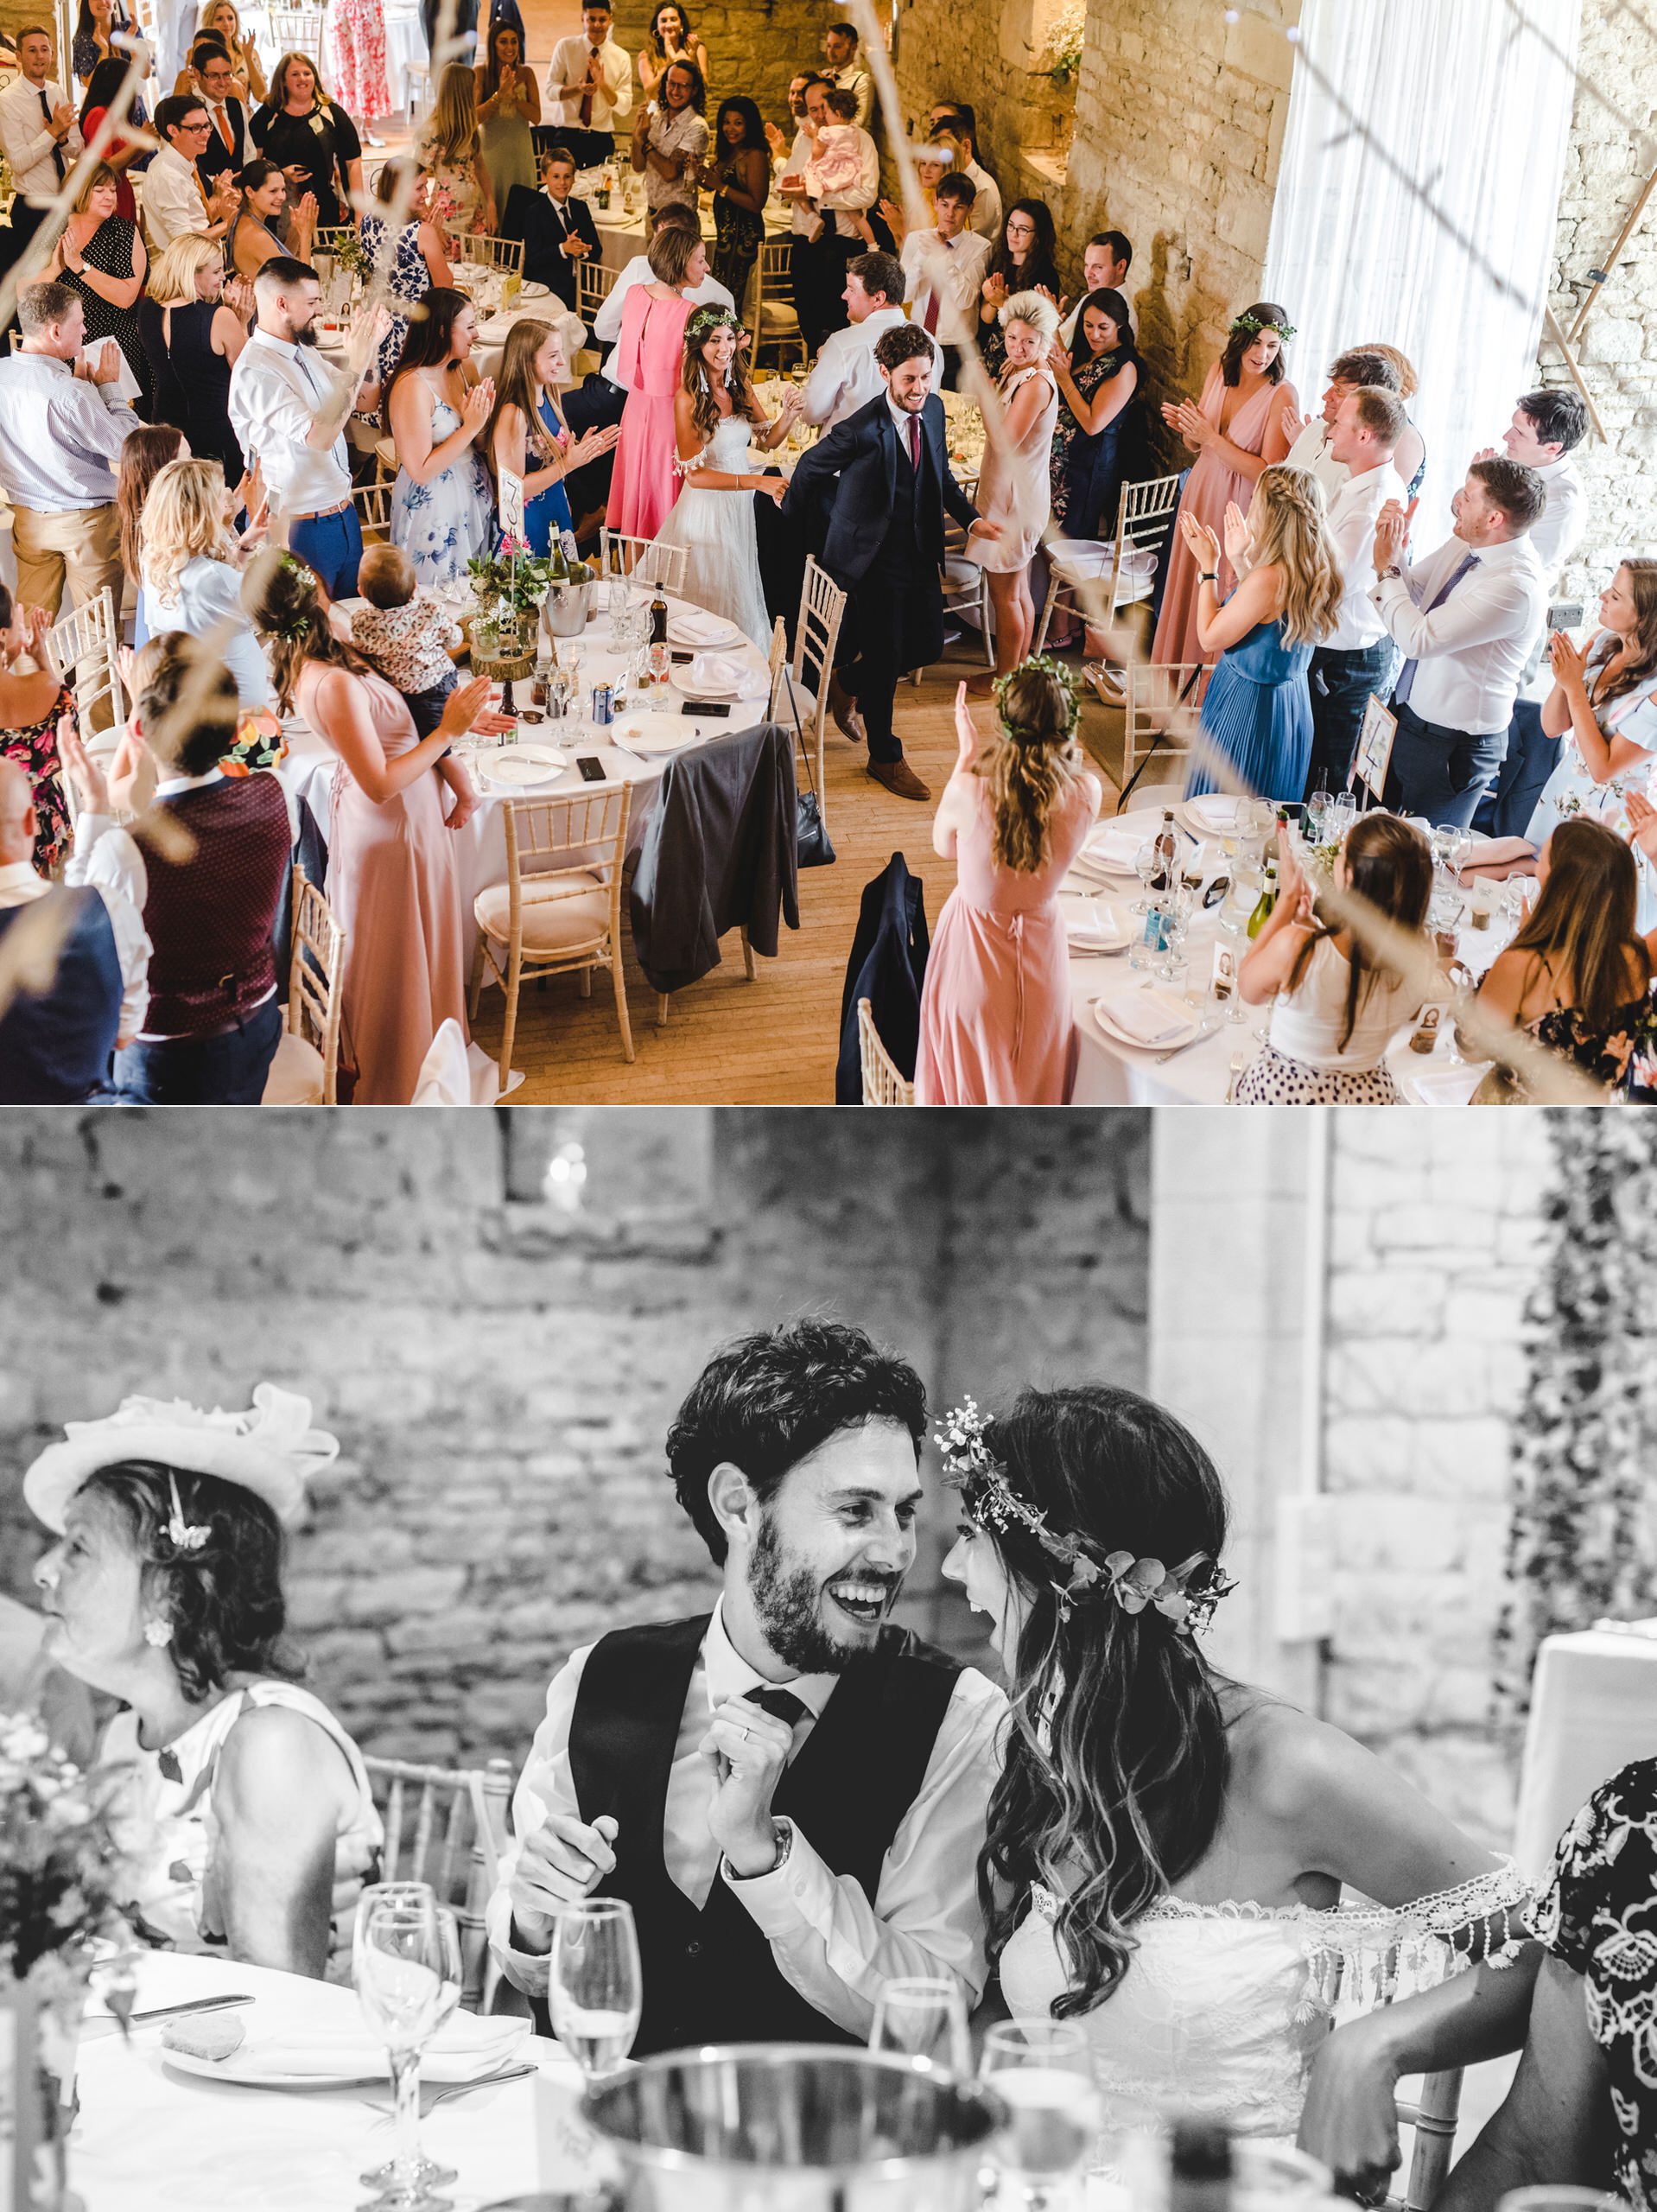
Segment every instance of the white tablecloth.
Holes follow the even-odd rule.
[[[1536,1662],[1521,1778],[1514,1855],[1525,1872],[1539,1879],[1547,1873],[1559,1834],[1597,1789],[1630,1760],[1657,1755],[1657,1623],[1643,1623],[1644,1633],[1604,1629],[1549,1637],[1543,1641]]]
[[[361,2100],[379,2091],[343,2088],[295,2092],[251,2088],[202,2079],[162,2064],[160,2025],[136,2030],[129,2044],[106,2022],[88,2022],[77,2068],[79,2112],[69,2149],[73,2187],[92,2212],[350,2212],[365,2198],[360,2176],[392,2156],[393,2130]],[[536,2037],[525,2045],[525,2061],[539,2069],[535,2076],[485,2087],[437,2106],[421,2129],[426,2153],[457,2169],[460,2179],[443,2192],[463,2212],[517,2193],[580,2188],[579,2074],[557,2045]],[[246,2015],[250,2034],[327,2032],[360,2028],[361,2016],[352,1991],[265,1970],[207,1959],[151,1953],[140,1964],[138,2008],[233,1990],[254,1996]]]

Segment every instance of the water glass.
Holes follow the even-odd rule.
[[[389,2182],[384,2195],[370,2202],[388,2212],[449,2212],[451,2201],[432,2194],[431,2181],[453,2179],[452,2172],[422,2164],[418,2139],[420,2062],[422,2051],[459,2002],[460,1973],[458,1934],[453,1914],[440,1910],[429,1885],[409,1883],[371,1885],[359,1900],[353,1936],[352,1976],[365,2019],[386,2047],[396,2102],[396,2149],[388,2170],[364,2178],[373,2187]]]
[[[1074,2022],[1038,2019],[994,2024],[986,2034],[980,2078],[1010,2107],[1009,2125],[999,2133],[992,2154],[1002,2181],[1002,2202],[1022,2205],[1029,2212],[1052,2212],[1080,2204],[1082,2176],[1092,2160],[1101,2116],[1085,2032]]]
[[[1149,912],[1151,906],[1150,893],[1152,882],[1161,868],[1161,859],[1155,840],[1150,840],[1141,846],[1136,856],[1135,870],[1142,887],[1145,895],[1129,908],[1133,914],[1143,916]]]
[[[886,1980],[877,1999],[868,2045],[871,2051],[896,2053],[966,2075],[971,2073],[971,2050],[963,1995],[958,1984],[947,1977],[896,1977]]]
[[[549,1965],[549,1992],[552,2026],[559,2041],[575,2059],[589,2085],[613,2070],[627,2056],[638,2028],[642,2010],[642,1974],[632,1908],[624,1900],[594,1896],[562,1908],[555,1923]]]

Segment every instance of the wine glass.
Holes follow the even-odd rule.
[[[998,2136],[993,2154],[1002,2178],[1030,2212],[1051,2212],[1052,2208],[1074,2205],[1079,2195],[1078,2179],[1090,2161],[1101,2116],[1085,2032],[1073,2022],[1037,2018],[996,2024],[986,2032],[980,2077],[1009,2107],[1010,2123]]]
[[[1314,847],[1324,844],[1331,801],[1326,788],[1322,782],[1307,798],[1305,807],[1305,819],[1307,842]]]
[[[960,1986],[951,1978],[941,1977],[893,1977],[885,1981],[877,1998],[868,2048],[874,2052],[888,2051],[941,2066],[964,2075],[971,2072],[971,2050],[964,2002]]]
[[[452,2201],[434,2195],[420,2177],[418,2140],[420,2056],[422,2050],[454,2005],[435,1895],[424,1883],[372,1885],[360,1899],[353,1940],[353,1976],[365,2018],[386,2047],[396,2101],[396,2140],[390,2189],[370,2204],[397,2212],[450,2212]]]
[[[461,1993],[462,1967],[458,1922],[453,1910],[444,1907],[435,1909],[438,1937],[443,1956],[443,2003],[433,2032],[441,2026],[457,2008]],[[423,2190],[440,2188],[457,2180],[457,2170],[435,2164],[421,2152],[417,2139],[415,2146],[415,2167],[417,2182]],[[396,2158],[359,2177],[365,2185],[389,2193],[398,2182]],[[417,1893],[427,1885],[416,1884],[378,1885],[381,1894],[388,1888]]]
[[[1132,905],[1130,911],[1136,915],[1144,916],[1151,911],[1150,892],[1152,881],[1161,870],[1162,861],[1155,840],[1149,840],[1139,849],[1135,861],[1135,870],[1146,895]]]
[[[642,2007],[642,1975],[635,1923],[631,1905],[625,1901],[595,1895],[562,1908],[555,1923],[549,1964],[549,1992],[552,2026],[559,2041],[576,2061],[589,2085],[612,2070],[626,2056],[639,2026]]]

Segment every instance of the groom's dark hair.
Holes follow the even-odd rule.
[[[918,325],[905,321],[882,332],[873,347],[873,356],[877,365],[890,373],[905,360],[924,355],[930,358],[934,355],[934,344],[926,331]]]
[[[762,1503],[769,1501],[790,1468],[841,1431],[882,1420],[908,1428],[918,1456],[926,1426],[926,1389],[916,1370],[854,1326],[821,1319],[806,1319],[736,1338],[716,1351],[682,1403],[667,1438],[669,1471],[680,1503],[701,1534],[715,1563],[722,1565],[728,1547],[708,1501],[708,1482],[714,1468],[727,1460],[741,1470]]]

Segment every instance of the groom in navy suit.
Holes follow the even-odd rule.
[[[942,587],[945,508],[964,527],[987,538],[999,534],[999,525],[982,521],[948,467],[943,404],[930,389],[936,356],[932,340],[919,326],[905,322],[881,334],[873,350],[885,390],[805,452],[795,471],[782,512],[803,520],[820,498],[827,505],[828,521],[820,561],[835,582],[851,594],[841,630],[837,676],[856,709],[836,715],[849,735],[867,736],[869,775],[897,797],[924,802],[930,791],[907,763],[892,722],[893,696],[900,676],[940,658],[943,642]]]

